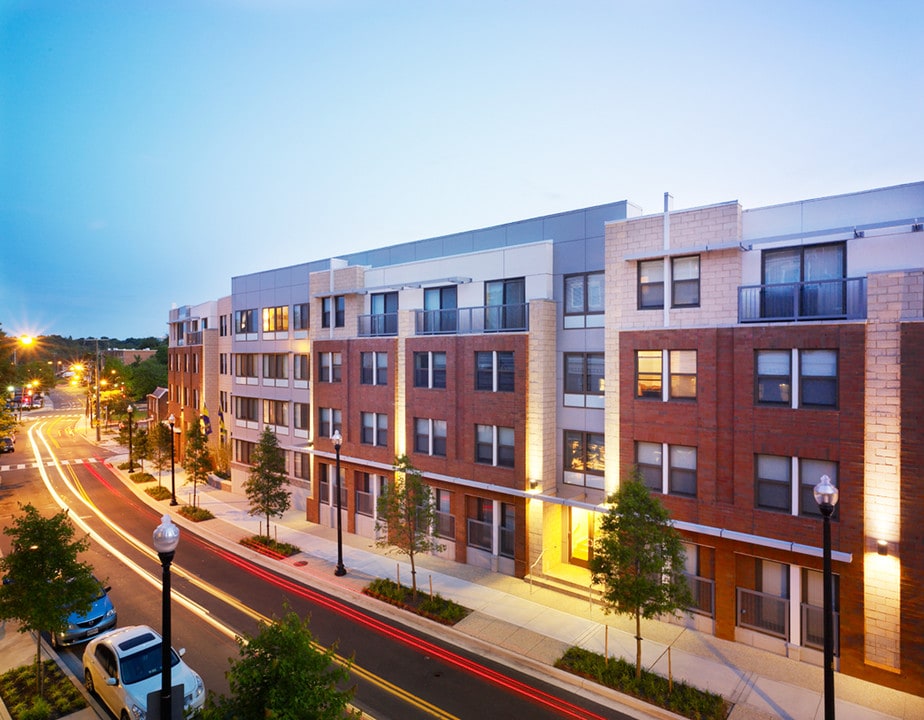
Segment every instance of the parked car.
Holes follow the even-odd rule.
[[[54,647],[60,647],[74,644],[88,639],[114,627],[117,620],[117,613],[109,597],[110,586],[104,586],[99,582],[99,592],[88,612],[81,614],[72,612],[68,618],[68,627],[63,634],[51,633],[51,642]]]
[[[14,442],[11,437],[2,437],[0,440],[0,453],[10,453],[14,452],[15,448]]]
[[[84,679],[87,690],[96,694],[115,716],[123,720],[144,720],[147,716],[147,700],[149,693],[158,691],[161,687],[161,661],[162,637],[149,626],[128,626],[119,628],[93,638],[86,646],[83,656]],[[181,660],[186,650],[177,651],[171,648],[171,664],[172,686],[183,685],[184,716],[198,713],[205,701],[205,690],[201,677]]]

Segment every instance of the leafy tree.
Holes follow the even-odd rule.
[[[680,534],[671,526],[668,511],[658,499],[651,494],[643,483],[639,470],[635,468],[632,474],[608,500],[611,506],[601,523],[601,530],[596,539],[590,566],[594,583],[603,583],[604,611],[634,617],[636,628],[636,679],[640,678],[642,653],[641,618],[649,619],[663,613],[675,613],[693,605],[692,594],[683,573],[685,555]]]
[[[150,458],[155,468],[158,472],[159,486],[162,471],[170,465],[173,448],[173,433],[169,425],[164,423],[157,423],[152,425],[149,438],[150,448]]]
[[[344,717],[359,718],[362,714],[349,706],[355,689],[339,690],[338,686],[350,678],[351,661],[339,665],[333,648],[323,649],[315,643],[306,619],[302,620],[296,613],[286,608],[286,614],[268,624],[261,622],[259,631],[255,637],[241,637],[237,639],[239,659],[231,659],[227,675],[231,693],[230,697],[210,693],[200,716],[202,720],[248,720],[252,718],[272,718],[276,720],[339,720]]]
[[[132,455],[132,461],[138,461],[142,472],[144,469],[144,460],[149,458],[151,450],[151,439],[148,429],[143,425],[138,425],[133,432]]]
[[[244,489],[250,504],[249,515],[263,514],[266,518],[266,531],[269,536],[270,518],[280,516],[289,509],[291,502],[291,494],[284,488],[287,483],[284,454],[279,446],[276,435],[266,426],[251,454],[252,467],[248,477],[244,484]]]
[[[197,486],[199,482],[205,483],[212,468],[212,463],[206,437],[198,422],[188,428],[186,435],[186,444],[183,462],[183,466],[188,480],[193,483],[193,507],[197,506]]]
[[[415,599],[417,591],[415,558],[417,554],[443,550],[443,546],[432,537],[438,520],[430,487],[422,482],[422,475],[412,464],[407,454],[395,458],[395,476],[393,484],[385,488],[377,503],[376,542],[377,547],[393,547],[396,551],[408,556],[411,566],[412,588]]]
[[[0,402],[0,437],[12,436],[18,428],[20,424],[17,419],[16,414],[10,409],[6,407],[5,402],[6,395],[4,394],[4,401]]]
[[[0,569],[5,579],[0,588],[0,619],[19,621],[19,632],[34,632],[36,637],[36,661],[37,695],[43,697],[43,665],[41,661],[41,632],[62,633],[66,631],[70,612],[87,612],[99,591],[99,586],[89,565],[78,560],[78,555],[89,547],[87,538],[74,540],[75,529],[64,510],[49,518],[43,517],[33,505],[19,506],[24,513],[2,532],[12,539],[10,554],[0,558]]]

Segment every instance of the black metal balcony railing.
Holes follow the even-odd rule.
[[[433,310],[416,310],[415,332],[419,335],[448,334],[478,334],[496,332],[520,332],[528,330],[528,303],[512,304]]]
[[[740,286],[738,292],[738,322],[774,322],[844,319],[850,320],[867,318],[867,283],[865,277],[831,280],[751,286]]]
[[[694,612],[710,617],[714,617],[714,608],[715,580],[693,575],[688,573],[684,573],[686,579],[690,587],[692,595],[694,600],[693,604],[689,609]]]
[[[362,337],[393,336],[397,335],[398,331],[398,317],[397,313],[382,313],[378,314],[359,315],[358,319],[358,335]]]
[[[824,641],[824,609],[818,606],[802,603],[801,610],[802,644],[807,647],[823,651]],[[835,655],[839,655],[839,613],[834,612],[834,630],[833,647]]]
[[[785,640],[789,638],[789,599],[739,587],[737,591],[737,625],[770,635],[779,637]]]
[[[477,520],[469,518],[467,521],[468,537],[467,545],[487,551],[493,551],[493,528],[491,523]]]

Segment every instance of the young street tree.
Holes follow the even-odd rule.
[[[89,547],[87,538],[74,540],[75,530],[65,510],[49,518],[44,518],[32,504],[21,506],[23,514],[2,531],[12,539],[10,553],[0,559],[0,570],[5,580],[0,587],[0,620],[18,620],[20,632],[34,632],[36,637],[36,663],[37,693],[41,698],[43,690],[43,679],[41,657],[41,632],[62,633],[67,630],[67,619],[71,612],[87,612],[99,591],[99,586],[89,565],[78,560],[78,555]]]
[[[377,502],[376,543],[377,547],[392,547],[396,551],[408,556],[411,564],[412,588],[415,599],[417,591],[415,557],[419,553],[425,553],[442,550],[444,546],[438,543],[432,535],[438,521],[430,487],[422,482],[422,475],[411,463],[406,454],[396,458],[394,467],[395,475],[394,483],[386,487]]]
[[[140,471],[144,472],[144,460],[150,456],[150,436],[147,428],[143,426],[139,426],[134,432],[134,437],[132,447],[132,460],[138,462],[140,466]]]
[[[604,610],[634,617],[636,628],[636,678],[641,678],[642,647],[641,618],[650,619],[665,612],[674,614],[694,604],[691,591],[683,573],[685,555],[680,535],[671,525],[667,509],[644,485],[636,468],[632,476],[621,484],[619,490],[608,498],[611,508],[602,520],[590,565],[594,583],[603,584]]]
[[[295,612],[287,609],[285,616],[268,624],[262,623],[256,637],[238,637],[239,659],[231,659],[227,674],[231,697],[210,695],[200,716],[202,720],[226,720],[232,718],[272,718],[276,720],[338,720],[361,717],[361,713],[348,706],[355,690],[341,690],[337,687],[349,679],[350,662],[337,666],[334,648],[322,649],[314,642],[307,619],[303,621]]]
[[[279,446],[275,433],[266,426],[263,431],[257,444],[251,454],[252,469],[243,486],[250,504],[249,515],[264,515],[266,519],[266,535],[270,537],[270,518],[281,516],[289,509],[291,502],[291,494],[284,488],[287,484],[284,453]]]
[[[199,423],[195,423],[186,432],[186,444],[183,462],[183,466],[188,480],[193,483],[193,507],[197,507],[197,486],[200,482],[205,483],[212,468],[212,463],[206,437]]]
[[[157,423],[151,426],[150,441],[150,456],[153,466],[158,472],[158,483],[161,484],[161,472],[170,466],[171,454],[173,451],[173,434],[170,426],[164,423]]]

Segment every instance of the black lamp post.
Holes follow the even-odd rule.
[[[160,525],[153,532],[153,543],[161,562],[162,568],[162,634],[160,720],[172,720],[171,623],[171,610],[170,567],[174,557],[180,534],[179,528],[173,523],[169,515],[164,514]]]
[[[170,430],[171,442],[171,500],[170,504],[174,506],[178,504],[175,495],[175,483],[174,434],[175,417],[172,413],[168,418],[168,422]]]
[[[129,464],[128,469],[129,473],[133,473],[133,460],[132,437],[132,417],[134,409],[130,403],[127,407],[128,427],[128,442],[129,458],[128,462]]]
[[[340,430],[334,430],[331,439],[333,442],[336,453],[336,501],[337,515],[336,519],[337,535],[337,544],[338,560],[335,572],[335,576],[342,576],[346,574],[346,570],[343,563],[342,542],[341,499],[341,464],[340,457],[342,441]]]
[[[813,491],[815,500],[823,517],[823,581],[824,645],[823,653],[824,661],[824,720],[835,720],[834,669],[834,656],[833,651],[834,633],[833,610],[833,584],[831,550],[831,536],[830,521],[840,494],[828,475],[823,475]]]

